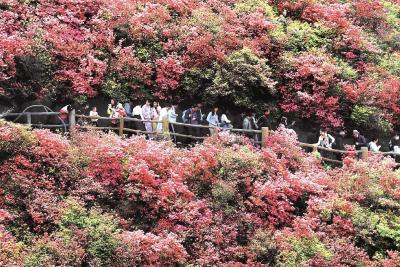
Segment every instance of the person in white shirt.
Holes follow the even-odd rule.
[[[145,104],[145,105],[142,106],[142,116],[145,121],[144,124],[146,132],[148,132],[148,138],[152,138],[153,126],[151,121],[149,121],[153,119],[153,110],[150,104],[150,101],[147,100]]]
[[[99,117],[99,115],[97,111],[97,107],[95,105],[89,113],[89,116],[92,117]],[[100,119],[96,118],[90,118],[91,124],[96,127],[98,127],[98,120]]]
[[[334,144],[335,140],[335,138],[331,135],[326,132],[328,131],[322,130],[320,132],[320,136],[318,140],[317,146],[321,147],[326,148],[332,149],[332,145]],[[321,157],[328,158],[330,157],[330,152],[325,150],[320,150]]]
[[[138,105],[134,107],[132,111],[132,118],[139,120],[143,120],[142,109],[141,105]],[[144,122],[138,121],[133,121],[133,125],[134,129],[144,131],[145,129],[143,123]]]
[[[209,128],[211,136],[212,135],[213,135],[216,129],[215,128],[221,126],[220,125],[218,115],[218,107],[216,107],[212,110],[214,111],[209,112],[208,117],[207,115],[207,120],[209,124],[209,126],[214,127],[214,128],[210,128]]]
[[[371,142],[369,142],[368,146],[370,150],[370,151],[375,152],[379,152],[379,151],[381,147],[380,144],[378,147],[378,140],[379,142],[378,138],[374,137]]]
[[[220,124],[223,129],[229,129],[233,128],[233,127],[230,120],[228,118],[226,114],[224,112],[221,116],[221,124]]]
[[[163,122],[161,122],[165,119],[168,119],[168,112],[170,108],[171,107],[163,107],[165,108],[161,108],[159,113],[158,120],[160,121],[162,121],[158,123],[157,127],[157,131],[158,133],[162,133],[163,131]]]
[[[161,105],[160,107],[159,102],[155,101],[154,101],[151,109],[152,113],[152,120],[161,120],[160,115],[161,109]],[[158,131],[158,124],[157,122],[153,122],[152,127],[154,131]]]
[[[320,137],[319,137],[317,145],[321,147],[330,148],[332,148],[333,143],[335,142],[335,138],[331,135],[326,132],[328,131],[322,130],[320,132]]]
[[[142,111],[142,107],[139,105],[138,105],[134,107],[132,111],[132,117],[139,119],[142,119],[143,121]]]
[[[178,115],[176,112],[176,105],[173,104],[169,110],[168,111],[168,115],[167,113],[169,123],[170,131],[171,132],[174,134],[175,134],[175,130],[173,122],[174,123],[176,123]],[[177,136],[173,135],[173,139],[176,143],[176,137]]]

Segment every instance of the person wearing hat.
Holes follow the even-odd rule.
[[[361,147],[368,147],[368,144],[365,137],[363,135],[362,136],[358,130],[353,130],[353,136],[355,148],[357,150],[361,150]]]
[[[124,108],[122,104],[120,103],[118,103],[114,111],[113,112],[111,117],[112,119],[111,121],[112,127],[118,127],[119,119],[119,118],[127,116]]]

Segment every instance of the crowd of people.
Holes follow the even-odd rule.
[[[158,101],[151,102],[147,100],[144,105],[135,105],[131,102],[121,103],[112,98],[107,106],[106,113],[109,118],[109,126],[115,128],[119,127],[120,118],[133,118],[138,120],[124,120],[124,127],[145,132],[148,138],[152,138],[163,131],[163,120],[168,119],[170,127],[169,131],[173,133],[178,132],[185,135],[190,135],[194,137],[202,137],[206,135],[212,135],[215,131],[220,130],[240,129],[247,130],[260,130],[264,127],[272,128],[272,121],[270,117],[271,111],[267,109],[257,120],[255,111],[249,111],[241,113],[235,120],[231,120],[227,111],[215,106],[206,114],[203,113],[203,105],[198,103],[184,109],[179,112],[176,103],[162,107]],[[77,111],[78,114],[90,116],[90,120],[84,119],[79,119],[78,124],[90,124],[95,127],[99,127],[99,121],[100,117],[96,106],[90,107],[86,105]],[[259,144],[261,138],[260,134],[249,131],[244,131],[244,134],[254,141],[255,144]],[[67,122],[68,112],[72,109],[69,104],[60,110],[61,118]],[[287,118],[282,117],[279,126],[283,126],[290,129],[294,123],[288,125]],[[189,124],[193,127],[176,127],[176,122],[181,122],[185,124]],[[204,128],[199,125],[209,125],[206,134]],[[173,135],[175,141],[175,136]]]
[[[138,120],[126,120],[124,127],[145,132],[148,138],[153,138],[163,131],[163,120],[168,120],[171,133],[180,133],[184,135],[190,135],[194,137],[201,137],[205,135],[212,135],[217,129],[229,131],[230,129],[259,130],[265,127],[272,129],[280,127],[284,127],[289,131],[293,131],[294,120],[290,125],[286,117],[281,117],[278,124],[273,124],[273,120],[271,117],[271,111],[269,108],[262,114],[257,119],[256,112],[250,110],[242,113],[233,120],[229,119],[229,115],[227,111],[215,106],[206,114],[203,113],[203,106],[200,102],[178,112],[177,104],[173,104],[162,107],[158,101],[151,102],[147,100],[144,105],[135,105],[131,102],[121,103],[112,98],[107,107],[106,114],[110,117],[109,126],[117,128],[119,125],[121,117],[128,118],[133,118]],[[343,129],[336,134],[332,134],[325,130],[320,130],[317,145],[320,147],[346,151],[345,141],[346,133]],[[369,142],[358,130],[353,130],[352,134],[353,138],[353,143],[355,150],[359,150],[363,147],[367,147],[370,151],[379,152],[381,148],[380,140],[376,137],[372,137]],[[99,126],[99,114],[95,105],[90,108],[87,104],[80,112],[80,114],[89,115],[90,119],[81,121],[82,125],[89,123],[93,126]],[[389,143],[390,151],[400,154],[400,141],[399,134],[395,133]],[[249,131],[243,131],[243,134],[249,137],[256,145],[260,143],[261,138],[260,134]],[[333,155],[330,151],[321,150],[320,152],[323,157],[335,157],[341,161],[342,154],[337,153]],[[69,105],[60,110],[61,115],[65,118],[65,114],[72,108]],[[182,122],[185,124],[189,124],[193,127],[180,127],[175,123]],[[205,134],[203,127],[197,127],[200,125],[206,125],[210,126]],[[172,135],[173,140],[177,141],[176,135]]]
[[[340,131],[335,137],[330,134],[325,130],[321,130],[320,135],[318,139],[317,146],[320,147],[339,150],[346,151],[346,148],[344,140],[346,135],[345,131]],[[380,152],[382,145],[381,145],[378,137],[374,136],[369,141],[357,130],[353,130],[352,134],[353,138],[353,144],[355,150],[361,150],[362,147],[367,147],[369,151],[376,152]],[[394,133],[392,137],[389,142],[389,147],[390,151],[396,154],[400,154],[400,137],[398,133]],[[331,158],[332,153],[326,150],[321,150],[320,152],[322,157]],[[336,153],[336,157],[338,160],[342,160],[343,155]]]

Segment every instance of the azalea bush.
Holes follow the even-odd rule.
[[[122,102],[132,99],[154,98],[163,101],[192,101],[224,105],[234,108],[254,108],[261,110],[271,105],[285,113],[291,113],[305,120],[314,121],[331,128],[354,125],[353,115],[355,107],[367,106],[379,110],[380,119],[360,125],[383,131],[381,124],[399,126],[400,103],[398,94],[400,83],[399,70],[400,6],[398,1],[391,0],[309,1],[265,1],[255,0],[210,1],[193,0],[183,1],[161,0],[145,1],[130,0],[104,1],[100,0],[32,1],[0,0],[0,101],[15,107],[32,100],[48,100],[54,103],[69,101],[81,103],[97,95],[109,98],[113,97]]]
[[[307,154],[296,145],[297,137],[293,132],[283,129],[273,132],[266,140],[266,148],[255,149],[246,138],[223,132],[208,138],[202,143],[190,148],[178,148],[168,141],[154,142],[139,136],[123,139],[113,134],[90,132],[72,132],[70,138],[1,121],[0,198],[0,263],[4,266],[78,266],[177,265],[306,266],[397,266],[399,261],[400,236],[400,176],[393,159],[371,156],[365,162],[350,156],[345,158],[343,167],[327,170],[313,154]]]

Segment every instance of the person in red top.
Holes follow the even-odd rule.
[[[119,122],[119,118],[127,116],[126,115],[126,113],[124,107],[123,108],[122,104],[118,103],[116,108],[112,115],[112,118],[111,122],[113,126],[113,127],[117,127]]]

